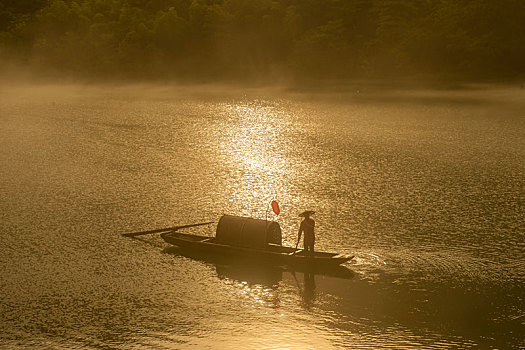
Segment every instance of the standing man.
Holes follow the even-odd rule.
[[[296,247],[297,247],[301,238],[301,235],[304,231],[304,242],[303,240],[304,249],[308,255],[313,255],[314,253],[315,235],[314,231],[315,225],[315,221],[309,217],[316,212],[312,211],[306,211],[298,215],[301,217],[304,217],[304,220],[301,222],[298,234],[298,239]]]

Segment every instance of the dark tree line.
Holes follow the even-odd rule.
[[[271,78],[286,75],[293,77],[337,79],[426,76],[458,78],[523,78],[525,71],[525,1],[521,0],[178,0],[0,0],[0,43],[4,56],[16,57],[41,67],[54,68],[68,73],[114,77],[148,78],[153,77],[214,79]]]

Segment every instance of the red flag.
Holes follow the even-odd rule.
[[[275,200],[271,202],[271,206],[273,211],[276,215],[279,215],[280,211],[279,204],[278,206],[277,200],[276,202]]]

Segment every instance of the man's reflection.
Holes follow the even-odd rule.
[[[308,309],[312,306],[315,300],[316,293],[315,291],[316,287],[315,280],[315,274],[311,272],[304,272],[303,277],[304,277],[303,286],[302,288],[298,280],[294,271],[292,271],[292,275],[296,281],[298,289],[301,295],[303,301],[303,305]]]
[[[310,272],[305,272],[304,275],[304,283],[303,300],[307,308],[311,307],[315,299],[315,291],[316,287],[315,280],[315,274]]]

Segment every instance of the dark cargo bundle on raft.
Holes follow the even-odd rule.
[[[267,244],[271,244],[282,245],[282,236],[281,229],[278,223],[271,221],[227,215],[223,215],[219,221],[216,232],[215,242],[235,246],[250,248],[265,248]]]

